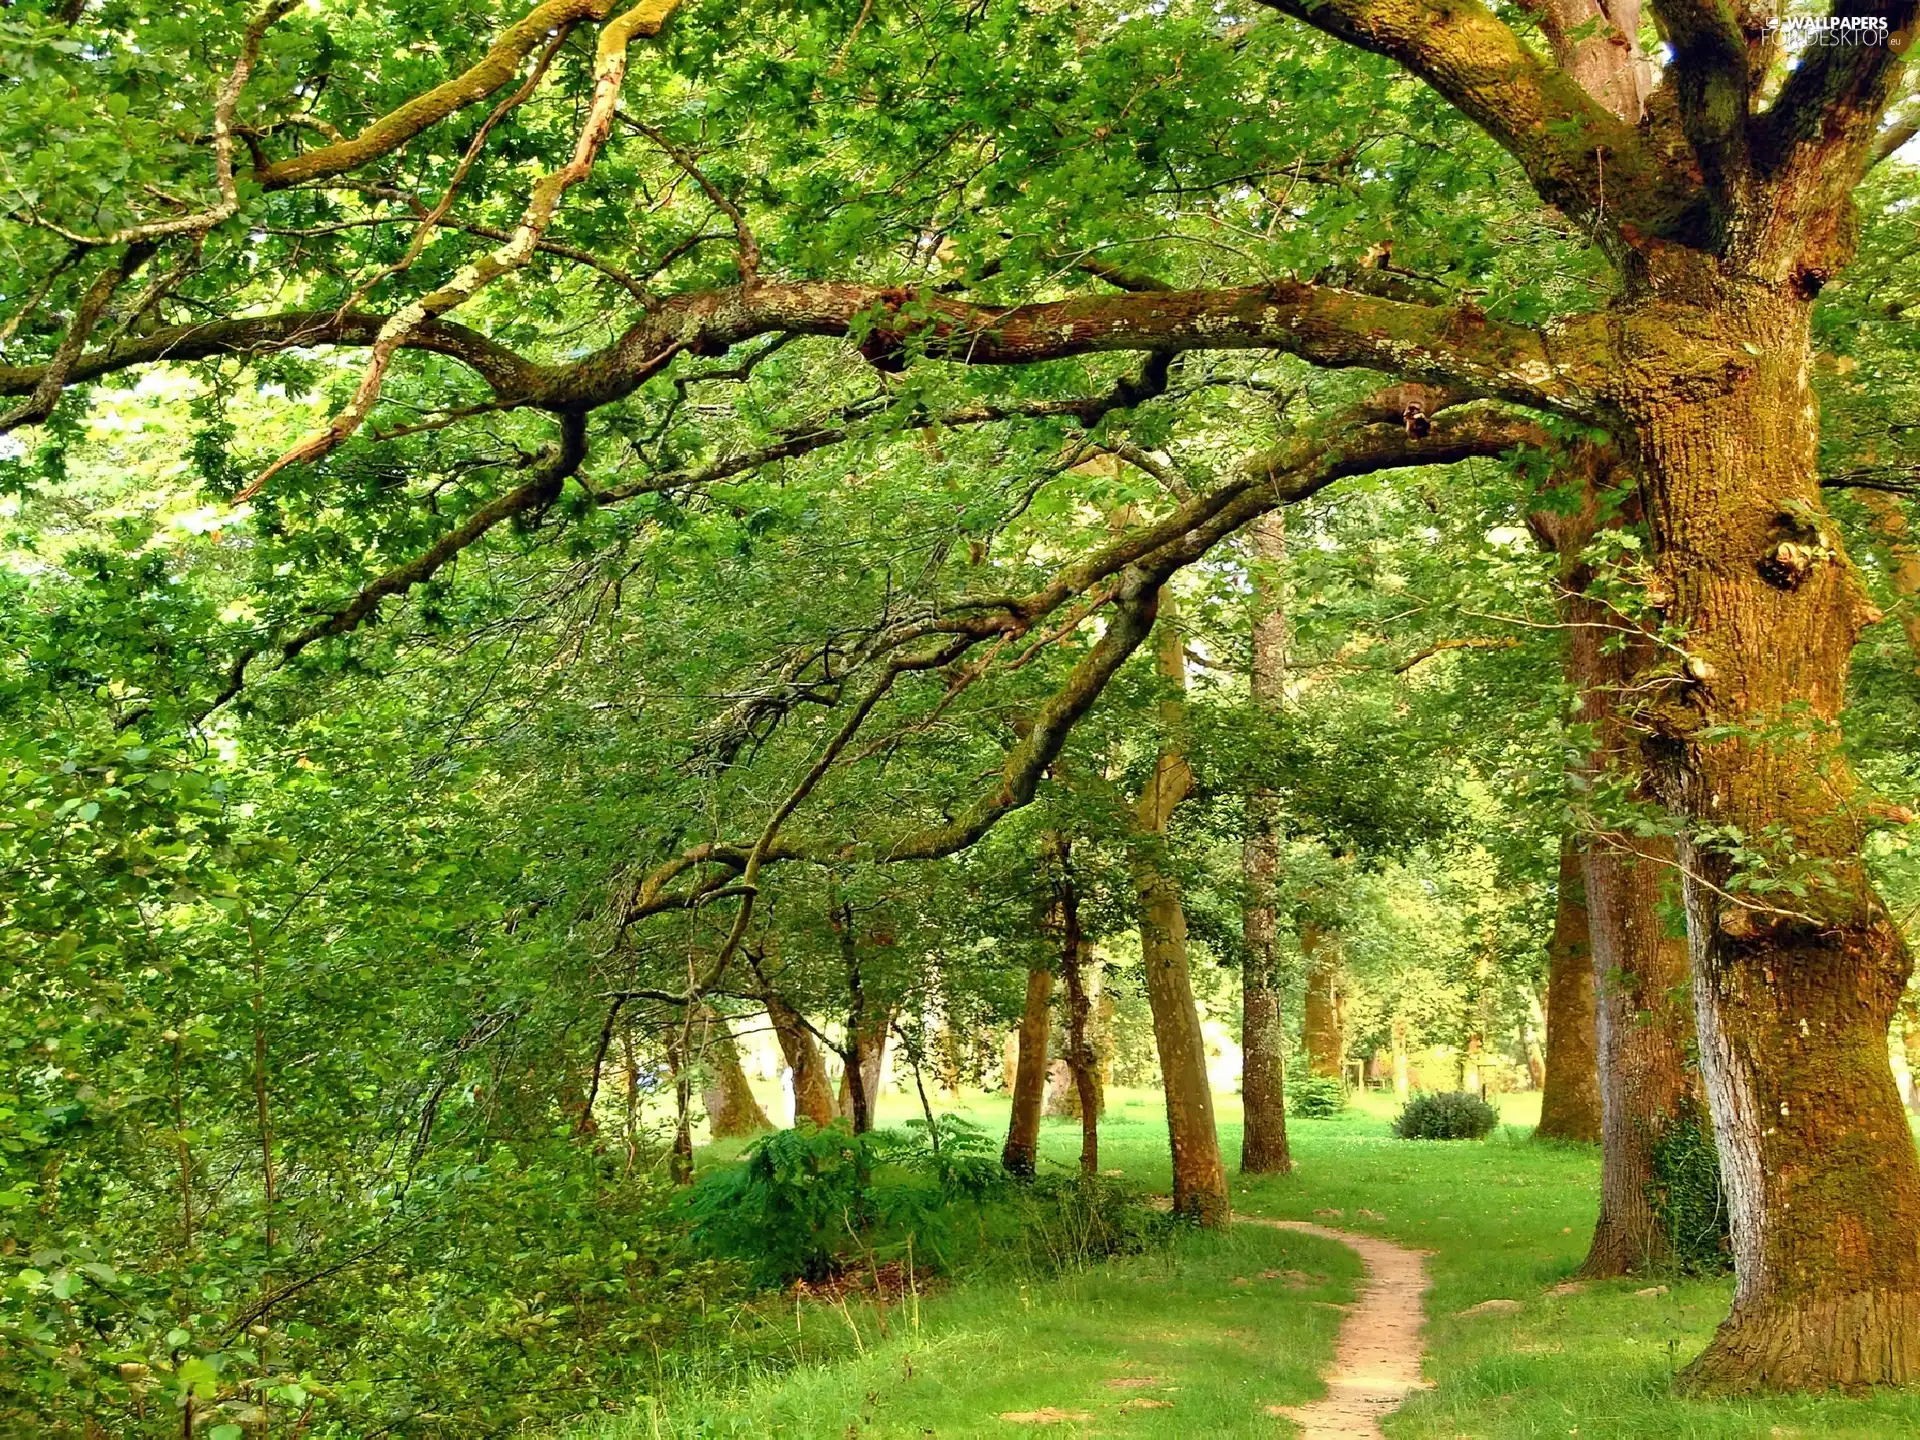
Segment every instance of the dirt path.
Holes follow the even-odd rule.
[[[1421,1375],[1422,1297],[1428,1285],[1422,1254],[1392,1242],[1310,1223],[1241,1216],[1239,1222],[1297,1231],[1344,1244],[1360,1255],[1368,1271],[1357,1301],[1340,1328],[1326,1397],[1303,1407],[1273,1407],[1269,1412],[1296,1421],[1306,1440],[1383,1440],[1378,1419],[1398,1407],[1409,1391],[1427,1386]]]

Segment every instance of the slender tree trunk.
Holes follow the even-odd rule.
[[[1060,872],[1058,891],[1062,976],[1066,984],[1068,1030],[1064,1057],[1082,1129],[1081,1169],[1090,1176],[1098,1173],[1098,1123],[1101,1109],[1096,1060],[1090,1037],[1092,1003],[1085,977],[1090,948],[1084,936],[1077,883],[1074,876],[1069,845],[1063,838],[1056,847]]]
[[[690,1046],[691,1015],[669,1033],[665,1044],[672,1078],[675,1102],[675,1131],[669,1154],[669,1176],[676,1185],[690,1185],[693,1177],[693,1151],[691,1121],[692,1082]]]
[[[856,918],[850,903],[841,899],[837,883],[830,878],[827,895],[827,912],[841,951],[849,1000],[841,1074],[841,1114],[849,1119],[853,1134],[865,1134],[873,1128],[873,1107],[890,1016],[882,1016],[867,995],[863,960],[856,929]],[[870,1081],[868,1070],[870,1060],[873,1068]]]
[[[1460,1087],[1463,1092],[1475,1095],[1482,1095],[1484,1088],[1481,1064],[1484,1045],[1483,1037],[1477,1030],[1469,1034],[1466,1046],[1461,1056]]]
[[[1338,991],[1340,983],[1340,953],[1338,932],[1311,919],[1301,922],[1299,933],[1301,947],[1306,959],[1306,985],[1303,1009],[1303,1040],[1309,1072],[1315,1076],[1338,1079],[1343,1077],[1344,1047]]]
[[[1583,862],[1578,842],[1571,833],[1562,839],[1555,925],[1550,945],[1546,1033],[1545,1077],[1537,1138],[1593,1143],[1601,1139],[1601,1111],[1597,1052],[1595,968],[1591,948]]]
[[[1099,1123],[1102,1107],[1097,1061],[1090,1038],[1091,1000],[1084,980],[1089,947],[1082,940],[1073,947],[1066,969],[1069,1018],[1069,1064],[1082,1131],[1080,1163],[1084,1174],[1097,1175],[1099,1167]]]
[[[1018,1033],[1018,1056],[1012,1089],[1009,1131],[1002,1155],[1003,1166],[1010,1174],[1024,1178],[1033,1176],[1036,1170],[1038,1141],[1044,1098],[1051,1019],[1051,1000],[1054,978],[1050,971],[1037,969],[1028,972],[1024,1011]]]
[[[738,1049],[724,1019],[708,1008],[703,1016],[707,1030],[704,1056],[709,1069],[709,1079],[703,1097],[710,1133],[715,1139],[753,1135],[773,1128],[753,1093],[739,1058]]]
[[[1094,1120],[1104,1117],[1106,1072],[1110,1065],[1105,1031],[1111,1017],[1111,999],[1106,990],[1097,948],[1083,938],[1076,961],[1078,982],[1083,987],[1086,1010],[1083,1051],[1085,1059],[1084,1070],[1079,1070],[1063,1057],[1051,1069],[1046,1113],[1050,1116],[1085,1120],[1087,1111],[1082,1095],[1090,1095]],[[1069,1011],[1072,1005],[1071,988],[1074,979],[1063,965],[1062,978],[1069,982]]]
[[[1166,736],[1152,775],[1136,805],[1137,843],[1132,867],[1139,908],[1145,990],[1152,1015],[1169,1123],[1175,1212],[1208,1225],[1224,1225],[1229,1217],[1227,1186],[1214,1117],[1204,1041],[1190,980],[1185,914],[1178,882],[1162,860],[1172,811],[1191,790],[1192,775],[1175,742],[1183,718],[1185,675],[1184,637],[1173,616],[1171,593],[1162,591],[1160,616],[1155,635],[1156,667],[1174,694],[1161,705]]]
[[[1920,1381],[1920,1169],[1888,1063],[1885,1036],[1912,967],[1904,938],[1873,889],[1860,858],[1867,808],[1838,736],[1849,658],[1860,628],[1877,618],[1821,504],[1807,304],[1782,271],[1746,274],[1692,251],[1649,265],[1640,294],[1617,309],[1624,410],[1634,427],[1647,482],[1666,619],[1684,638],[1685,658],[1655,709],[1653,750],[1670,801],[1690,822],[1682,843],[1700,1053],[1729,1205],[1738,1282],[1732,1314],[1684,1378],[1699,1389],[1801,1388]]]
[[[1292,1168],[1286,1125],[1284,1082],[1285,1045],[1278,987],[1276,889],[1279,865],[1280,835],[1278,804],[1272,793],[1261,791],[1248,796],[1248,827],[1243,846],[1242,1094],[1244,1118],[1240,1168],[1243,1174],[1288,1173]],[[1256,706],[1276,712],[1284,699],[1287,631],[1283,585],[1275,572],[1285,555],[1284,511],[1277,511],[1254,522],[1250,532],[1256,564],[1250,690]]]
[[[1411,1092],[1410,1077],[1410,1058],[1408,1048],[1408,1023],[1403,1017],[1395,1016],[1391,1028],[1393,1076],[1395,1095],[1402,1100],[1409,1098]]]
[[[1272,888],[1276,845],[1258,836],[1248,836],[1244,866],[1250,891],[1243,917],[1242,1095],[1244,1118],[1240,1166],[1242,1174],[1285,1174],[1293,1168],[1286,1127],[1285,1104],[1285,1036],[1282,1022],[1275,951],[1276,919]],[[1250,889],[1259,880],[1267,882],[1263,897]]]

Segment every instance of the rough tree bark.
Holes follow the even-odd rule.
[[[1051,1020],[1051,1001],[1054,979],[1051,971],[1036,969],[1028,972],[1024,1010],[1018,1033],[1018,1048],[1008,1135],[1002,1154],[1002,1165],[1009,1173],[1022,1178],[1034,1176],[1047,1072],[1047,1057]]]
[[[737,1047],[724,1019],[708,1008],[703,1017],[706,1030],[704,1056],[710,1075],[703,1096],[710,1134],[716,1138],[740,1137],[757,1134],[773,1127],[753,1093],[741,1064]]]
[[[1084,1119],[1083,1084],[1092,1098],[1093,1115],[1097,1119],[1105,1115],[1104,1096],[1105,1072],[1109,1064],[1102,1025],[1111,1008],[1097,948],[1083,938],[1073,965],[1068,965],[1063,951],[1062,979],[1067,983],[1069,1030],[1067,1050],[1073,1050],[1072,1027],[1077,983],[1085,1009],[1083,1048],[1086,1066],[1083,1074],[1063,1056],[1050,1071],[1046,1115],[1057,1118]]]
[[[1184,641],[1169,593],[1163,592],[1154,637],[1156,667],[1169,693],[1160,708],[1165,738],[1152,775],[1136,802],[1133,875],[1138,902],[1145,986],[1153,1021],[1169,1123],[1175,1212],[1209,1226],[1224,1225],[1230,1216],[1226,1180],[1215,1124],[1204,1041],[1192,990],[1188,959],[1186,919],[1178,881],[1163,860],[1171,814],[1191,789],[1193,775],[1178,748],[1177,737],[1183,720],[1186,667]]]
[[[1601,1139],[1601,1110],[1597,1056],[1596,975],[1591,949],[1582,852],[1576,836],[1566,835],[1561,846],[1555,926],[1550,940],[1545,1062],[1546,1070],[1537,1138],[1595,1143]]]
[[[1288,1173],[1292,1168],[1286,1125],[1284,1086],[1285,1041],[1281,1019],[1275,944],[1277,931],[1276,890],[1279,861],[1280,835],[1277,799],[1269,792],[1261,791],[1248,796],[1248,827],[1243,846],[1243,937],[1242,1088],[1244,1119],[1240,1170],[1245,1174]],[[1283,587],[1275,571],[1285,558],[1284,512],[1275,512],[1252,523],[1249,534],[1256,565],[1250,689],[1253,702],[1267,711],[1278,710],[1284,698],[1287,632]]]

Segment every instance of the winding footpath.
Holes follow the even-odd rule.
[[[1238,1216],[1236,1222],[1296,1231],[1343,1244],[1359,1254],[1368,1272],[1357,1299],[1340,1327],[1332,1370],[1326,1376],[1328,1394],[1305,1407],[1273,1407],[1270,1412],[1299,1424],[1304,1440],[1383,1440],[1379,1419],[1397,1408],[1411,1391],[1429,1386],[1421,1376],[1423,1296],[1428,1286],[1423,1254],[1386,1240],[1305,1222]]]

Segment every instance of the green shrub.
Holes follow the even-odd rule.
[[[1288,1080],[1286,1090],[1286,1108],[1290,1115],[1302,1118],[1330,1118],[1340,1113],[1347,1105],[1348,1095],[1342,1080],[1326,1076],[1304,1075]]]
[[[1652,1150],[1653,1178],[1648,1187],[1648,1200],[1670,1239],[1677,1267],[1687,1274],[1709,1275],[1724,1273],[1732,1268],[1729,1214],[1721,1184],[1716,1148],[1710,1122],[1688,1101]]]
[[[1498,1124],[1497,1112],[1484,1098],[1465,1091],[1414,1095],[1393,1123],[1393,1129],[1400,1138],[1437,1140],[1484,1139]]]

